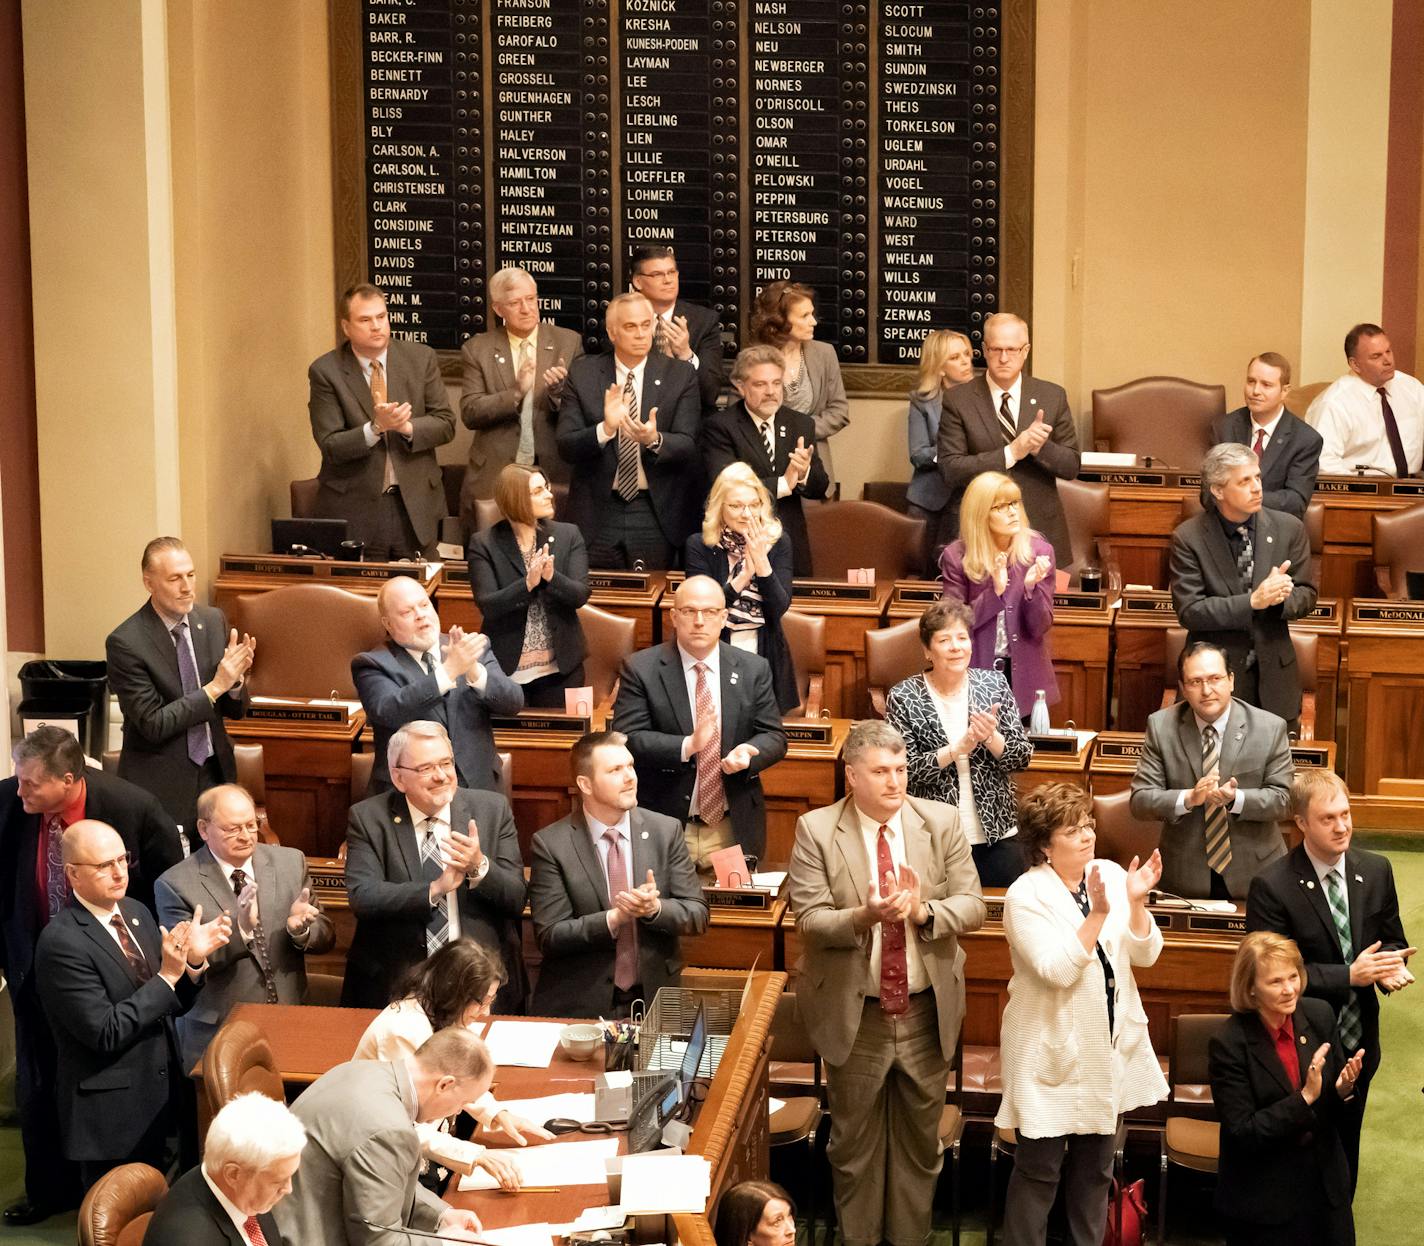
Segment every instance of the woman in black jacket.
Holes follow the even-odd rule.
[[[473,594],[483,616],[482,627],[502,668],[524,689],[526,707],[563,709],[565,688],[583,687],[586,644],[577,611],[590,597],[585,540],[575,525],[553,522],[554,498],[544,475],[533,467],[511,463],[502,469],[496,481],[495,501],[504,519],[471,538],[467,550]]]

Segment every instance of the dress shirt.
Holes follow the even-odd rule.
[[[707,658],[701,659],[694,658],[678,645],[678,652],[683,667],[688,696],[695,726],[697,715],[697,699],[696,694],[697,676],[695,665],[700,661],[708,668],[705,677],[719,725],[722,718],[720,699],[720,648],[714,648]],[[689,819],[700,814],[696,784],[694,783],[689,809]],[[682,757],[684,762],[692,759],[692,736],[683,738]],[[728,742],[724,740],[719,743],[723,757],[731,750]]]
[[[1244,540],[1238,529],[1244,526],[1250,536],[1253,548],[1253,560],[1256,553],[1255,513],[1248,515],[1244,520],[1237,522],[1228,519],[1218,511],[1218,518],[1230,547],[1233,560],[1239,560],[1244,546]]]
[[[1273,1031],[1267,1027],[1277,1056],[1294,1090],[1299,1091],[1301,1087],[1301,1079],[1292,1018],[1287,1016],[1280,1027]]]
[[[1269,447],[1284,410],[1283,404],[1264,424],[1257,423],[1253,416],[1250,421],[1248,446],[1254,449],[1255,442],[1258,432],[1264,433],[1264,439],[1262,443],[1262,455]]]
[[[535,367],[535,379],[529,390],[521,398],[519,413],[520,428],[515,460],[519,464],[532,465],[536,462],[535,439],[533,424],[533,405],[538,376],[538,321],[526,337],[518,337],[505,326],[505,330],[511,353],[510,362],[518,384],[521,351],[527,346]]]
[[[427,816],[407,802],[408,811],[416,833],[418,853],[423,852],[427,835],[435,834],[441,860],[449,855],[443,850],[448,846],[451,831],[450,808],[448,804],[431,815],[437,823],[433,831],[426,827]],[[448,906],[448,940],[453,942],[459,939],[461,932],[459,907],[456,890],[445,894],[450,902]],[[489,868],[489,857],[482,852],[481,867],[467,878],[467,886],[476,886],[487,875]]]
[[[248,1215],[239,1209],[213,1180],[207,1169],[205,1163],[201,1167],[202,1177],[222,1208],[237,1229],[240,1240],[244,1242],[251,1242],[245,1228]]]
[[[427,651],[432,654],[439,695],[444,696],[456,687],[456,681],[451,678],[443,665],[438,639],[429,651],[406,647],[406,652],[425,670],[424,656]],[[488,672],[482,663],[478,662],[466,676],[467,681],[476,691],[483,692],[488,679]]]
[[[924,990],[930,985],[919,946],[918,930],[912,915],[905,920],[906,934],[905,943],[908,993],[912,995]],[[868,889],[872,892],[879,892],[879,881],[877,867],[880,824],[870,818],[856,805],[856,810],[865,846],[869,868]],[[898,810],[886,823],[888,844],[892,861],[896,868],[897,876],[893,886],[898,887],[898,872],[907,862],[904,844],[902,812]],[[874,923],[870,929],[870,978],[878,986],[881,973],[882,923]]]
[[[1199,735],[1203,732],[1208,725],[1213,726],[1217,732],[1218,762],[1219,767],[1220,752],[1224,745],[1226,728],[1230,713],[1232,702],[1228,701],[1227,707],[1215,721],[1204,720],[1194,713],[1193,715]],[[1175,808],[1174,820],[1183,817],[1187,809],[1186,801],[1191,789],[1184,789],[1179,792]],[[1239,816],[1244,807],[1245,791],[1239,787],[1236,796],[1227,811],[1234,816]]]
[[[608,871],[608,854],[609,846],[604,836],[608,829],[614,829],[619,836],[625,872],[623,882],[625,890],[635,890],[638,883],[633,878],[631,828],[630,814],[625,811],[619,821],[611,826],[601,823],[586,814],[590,834],[606,880]],[[614,933],[612,919],[613,908],[606,915],[610,933]],[[618,880],[610,880],[610,906],[616,894],[612,884]]]
[[[1322,888],[1326,887],[1327,876],[1333,873],[1338,876],[1341,903],[1347,918],[1349,917],[1349,895],[1343,854],[1333,862],[1324,862],[1310,851],[1309,845],[1305,844],[1305,851],[1310,860]]]
[[[1375,388],[1352,373],[1337,379],[1313,401],[1306,415],[1324,440],[1319,469],[1322,474],[1353,474],[1356,463],[1366,465],[1392,477],[1396,475],[1394,459],[1385,430],[1380,397]],[[1424,384],[1407,373],[1399,372],[1385,385],[1411,476],[1418,476],[1424,454]]]
[[[1022,384],[1022,371],[1007,390],[1000,389],[985,373],[985,378],[989,391],[996,422],[997,424],[1003,395],[1008,392],[1009,400],[1010,419],[1017,425],[1020,413]],[[1006,444],[1004,451],[1005,472],[1011,469],[1016,461],[1010,446]]]
[[[257,883],[257,879],[254,861],[255,855],[240,866],[228,862],[209,846],[213,856],[221,871],[225,880],[237,897],[238,889],[232,884],[232,875],[235,869],[242,869],[248,881],[255,887]],[[256,931],[245,930],[242,924],[234,918],[234,929],[246,942],[250,942]],[[263,917],[259,906],[259,921]]]
[[[373,362],[379,362],[387,382],[387,393],[389,402],[389,371],[387,359],[388,350],[381,352],[373,361],[352,350],[361,368],[364,381],[369,389]],[[375,447],[381,439],[382,434],[377,430],[373,421],[368,421],[363,428],[364,439],[369,447]]]
[[[122,912],[118,905],[102,908],[90,902],[76,892],[74,897],[99,923],[116,945],[123,949],[123,945],[111,923],[114,914]],[[133,935],[135,946],[139,946],[137,940]],[[140,946],[140,953],[147,957]]]
[[[673,323],[674,319],[675,304],[662,313],[655,313],[658,319],[669,325]],[[689,341],[690,358],[684,361],[690,363],[695,370],[700,369],[700,359],[692,343]]]
[[[646,356],[630,369],[615,354],[615,382],[621,396],[627,384],[628,375],[632,374],[637,409],[641,413],[643,409],[643,387],[647,360]],[[648,487],[648,480],[642,459],[641,446],[638,458],[637,479],[639,491],[645,491]],[[596,438],[601,447],[614,438],[608,434],[601,419],[595,428]],[[660,444],[661,434],[659,434],[659,442],[654,444],[654,449]]]

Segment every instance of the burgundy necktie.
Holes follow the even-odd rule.
[[[720,723],[709,741],[696,755],[696,785],[699,815],[704,824],[713,824],[721,820],[726,810],[725,792],[721,767]],[[701,661],[693,664],[696,675],[695,694],[695,721],[700,722],[708,717],[715,718],[716,710],[706,678],[708,667]]]
[[[1257,428],[1255,441],[1252,447],[1253,452],[1259,460],[1263,456],[1265,447],[1265,432],[1264,428]]]
[[[616,946],[614,984],[621,991],[626,991],[636,984],[638,977],[638,936],[636,920],[622,913]],[[607,844],[606,869],[610,906],[618,893],[630,889],[630,879],[623,859],[620,836],[616,828],[610,827],[604,831],[603,837]]]
[[[908,981],[904,921],[881,923],[881,940],[880,1005],[885,1013],[896,1016],[906,1013],[908,1006]],[[887,826],[881,825],[878,832],[877,851],[877,878],[882,899],[895,889],[896,874],[887,836]]]
[[[121,912],[116,911],[109,921],[117,935],[120,946],[138,983],[142,985],[153,977],[153,971],[137,944],[128,931]]]
[[[1407,478],[1409,474],[1408,463],[1404,451],[1397,421],[1389,401],[1387,390],[1382,386],[1377,389],[1381,401],[1382,415],[1386,433],[1395,465],[1396,478]]]
[[[244,1223],[243,1230],[251,1246],[267,1246],[267,1240],[256,1216],[249,1216]]]

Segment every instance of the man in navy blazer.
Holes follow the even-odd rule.
[[[42,931],[36,951],[35,971],[40,997],[55,1037],[58,1064],[57,1095],[59,1126],[66,1156],[78,1164],[85,1189],[111,1168],[127,1162],[144,1162],[166,1172],[172,1135],[181,1134],[185,1116],[183,1096],[192,1092],[180,1066],[173,1017],[192,1005],[208,955],[228,942],[231,920],[223,914],[204,924],[199,913],[163,936],[148,909],[125,896],[128,872],[125,844],[114,829],[97,821],[81,821],[66,829],[62,842],[65,872],[73,892],[72,902]]]
[[[719,641],[726,613],[723,590],[710,576],[690,576],[677,588],[672,613],[673,641],[633,654],[623,666],[612,728],[626,735],[636,763],[643,806],[683,823],[690,857],[705,878],[712,874],[709,854],[737,842],[747,853],[761,855],[765,845],[765,803],[759,774],[786,755],[787,739],[774,693],[770,665],[760,656]],[[699,685],[706,691],[706,713],[697,707]]]
[[[556,434],[560,454],[573,467],[565,518],[581,529],[589,548],[590,565],[596,569],[632,567],[637,561],[650,570],[669,568],[688,535],[700,524],[700,510],[705,491],[697,442],[702,412],[697,376],[691,365],[652,349],[655,317],[651,303],[642,294],[626,293],[614,297],[606,312],[606,327],[613,351],[574,360],[561,401]]]
[[[383,648],[356,655],[352,660],[352,678],[374,732],[374,758],[369,795],[390,790],[392,784],[386,755],[392,734],[411,721],[434,720],[450,733],[460,786],[494,791],[500,787],[500,767],[490,726],[490,715],[515,715],[524,705],[523,690],[503,672],[484,635],[452,627],[443,656],[440,646],[439,618],[426,592],[415,579],[397,575],[383,585],[376,600],[389,640]]]
[[[1244,393],[1245,405],[1221,417],[1212,427],[1213,443],[1235,442],[1251,447],[1260,461],[1264,507],[1303,518],[1314,492],[1323,440],[1315,429],[1286,410],[1283,402],[1290,391],[1291,370],[1288,359],[1272,351],[1253,357],[1248,365]],[[1203,502],[1210,493],[1203,481]]]
[[[635,248],[629,260],[630,285],[651,302],[656,318],[654,346],[664,354],[688,363],[696,370],[703,416],[715,411],[723,380],[724,351],[720,316],[712,309],[680,298],[680,279],[674,250],[671,246],[651,244]]]

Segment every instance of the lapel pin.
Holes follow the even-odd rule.
[[[1030,398],[1028,403],[1032,406],[1037,406],[1036,399]]]
[[[646,830],[641,833],[641,839],[646,840],[649,838],[649,834]]]
[[[135,927],[139,927],[139,920],[136,918],[131,918],[131,924]]]
[[[1304,1046],[1307,1042],[1307,1038],[1304,1034],[1299,1037],[1299,1043]]]
[[[402,823],[402,818],[397,814],[394,818],[394,822],[398,825]]]
[[[654,381],[655,386],[660,386],[661,382],[660,378],[655,378]]]
[[[738,672],[732,672],[730,679],[730,684],[734,686],[738,683]]]
[[[496,357],[496,361],[501,364],[507,363],[504,357],[497,354]]]
[[[1362,884],[1364,881],[1362,876],[1356,873],[1354,876],[1355,881]]]
[[[196,622],[194,627],[198,630],[202,630],[203,626],[202,622]]]
[[[1315,883],[1312,881],[1307,881],[1306,884],[1307,888],[1313,890],[1315,887]]]

